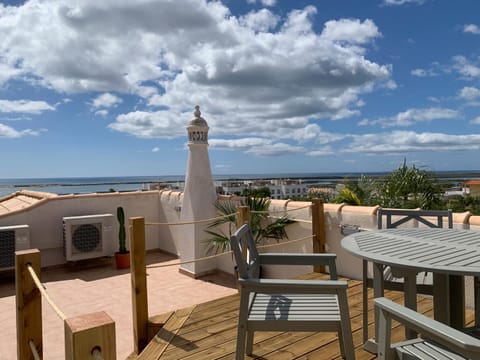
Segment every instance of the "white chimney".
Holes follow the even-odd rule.
[[[196,221],[214,218],[216,215],[214,204],[217,198],[214,182],[212,176],[208,152],[208,132],[209,128],[206,121],[202,118],[198,104],[195,108],[194,117],[190,122],[187,128],[188,134],[188,144],[189,150],[181,215],[181,221]],[[179,245],[180,255],[181,261],[188,261],[204,257],[207,255],[205,251],[206,247],[205,241],[210,237],[204,230],[208,226],[209,222],[201,222],[201,223],[182,225],[183,232],[183,236]],[[181,265],[180,271],[189,275],[196,277],[206,274],[216,269],[216,263],[213,258],[212,260],[197,262]]]

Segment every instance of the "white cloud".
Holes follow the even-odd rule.
[[[324,147],[308,151],[308,155],[311,156],[316,157],[333,155],[338,151],[329,146],[325,146],[327,147]]]
[[[411,71],[411,75],[419,77],[431,77],[436,76],[439,74],[432,69],[414,69]]]
[[[116,122],[115,122],[107,126],[110,128],[117,131],[133,134],[142,138],[165,138],[169,139],[181,136],[186,136],[185,124],[184,120],[189,115],[185,114],[179,117],[175,117],[170,113],[166,111],[149,112],[143,111],[137,111],[126,114],[117,115]]]
[[[268,6],[272,7],[276,5],[276,0],[259,0],[260,3],[264,6]],[[247,3],[252,4],[254,4],[258,1],[256,0],[247,0]]]
[[[347,147],[340,151],[348,153],[383,154],[402,154],[410,152],[425,151],[457,151],[480,150],[480,134],[464,135],[452,135],[440,133],[416,133],[412,131],[394,131],[378,134],[352,135],[352,140]]]
[[[470,123],[473,124],[480,125],[480,116],[477,116],[477,117],[471,120]]]
[[[117,96],[110,93],[103,93],[94,99],[92,105],[93,108],[109,108],[117,105],[121,103],[122,99]]]
[[[389,84],[392,69],[388,64],[381,64],[368,60],[367,49],[381,34],[372,20],[342,19],[327,22],[320,34],[313,27],[317,10],[313,5],[279,16],[266,8],[240,17],[233,16],[221,2],[208,2],[204,0],[183,0],[183,7],[172,1],[154,2],[150,1],[86,0],[76,3],[66,0],[45,0],[41,2],[26,2],[21,6],[8,8],[0,19],[0,54],[5,54],[2,62],[15,73],[15,78],[34,79],[36,84],[64,94],[95,91],[103,94],[93,100],[92,111],[104,110],[119,104],[120,98],[116,94],[133,94],[141,98],[139,102],[147,107],[118,116],[109,128],[140,137],[172,137],[185,136],[185,121],[195,104],[200,104],[206,113],[214,135],[246,135],[255,134],[282,139],[318,119],[341,119],[358,114],[363,94],[384,88],[374,85]],[[195,13],[183,10],[187,8],[195,9]]]
[[[466,24],[468,25],[464,25],[463,31],[466,33],[479,34],[480,34],[480,29],[477,25],[473,24]]]
[[[381,34],[372,20],[368,19],[362,22],[358,19],[342,19],[338,20],[333,20],[327,21],[321,35],[322,38],[331,41],[342,41],[363,44],[370,42],[371,40],[381,36]]]
[[[421,5],[427,1],[425,0],[384,0],[383,3],[384,5],[391,6],[395,6],[409,4],[416,4]]]
[[[420,122],[428,122],[436,120],[443,120],[456,119],[460,117],[460,114],[455,110],[444,108],[425,108],[421,109],[411,108],[394,116],[376,119],[375,120],[363,119],[357,124],[361,126],[372,125],[381,125],[383,128],[396,126],[405,127],[413,125]]]
[[[262,9],[256,12],[250,12],[244,16],[240,17],[239,22],[242,25],[255,31],[266,32],[270,30],[275,28],[278,23],[280,19],[279,16],[275,15],[267,9]]]
[[[460,90],[459,97],[463,99],[469,100],[473,100],[477,98],[480,98],[480,89],[473,87],[465,87]]]
[[[95,110],[95,115],[97,116],[106,117],[108,114],[108,110],[104,109],[96,111]]]
[[[47,130],[43,130],[45,129],[37,130],[28,129],[22,130],[17,130],[12,127],[0,123],[0,138],[19,138],[25,136],[36,136],[40,134],[42,132]]]
[[[471,79],[472,78],[476,78],[480,77],[480,68],[477,64],[473,63],[463,56],[455,56],[453,59],[454,63],[453,68],[455,70],[461,75],[464,77]]]
[[[45,111],[51,111],[56,109],[53,106],[44,101],[20,100],[0,100],[0,113],[18,113],[39,114]]]
[[[154,147],[154,149],[153,147],[151,151],[154,153],[161,151],[160,150],[160,148],[158,147]]]
[[[245,153],[258,156],[279,156],[292,154],[305,153],[304,147],[294,146],[284,143],[274,143],[271,139],[261,138],[243,138],[241,139],[213,139],[209,140],[210,147],[213,149],[232,150],[239,150]]]

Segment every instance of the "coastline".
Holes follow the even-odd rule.
[[[90,177],[58,178],[18,178],[0,179],[0,198],[20,190],[25,189],[61,194],[106,192],[113,191],[139,191],[148,189],[149,185],[159,183],[174,184],[184,182],[185,175],[167,175],[165,176],[136,176],[114,177]],[[347,179],[354,180],[362,176],[381,178],[390,172],[375,172],[353,173],[341,172],[337,173],[294,173],[272,174],[219,174],[211,176],[216,182],[225,181],[265,180],[276,179],[288,179],[301,180],[305,183],[325,186],[334,185]],[[474,179],[480,179],[480,170],[467,170],[463,171],[451,171],[432,172],[441,183],[451,183],[455,186],[464,181]]]

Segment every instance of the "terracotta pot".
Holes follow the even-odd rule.
[[[130,266],[130,253],[120,253],[116,252],[115,255],[116,268],[119,269],[128,269]]]

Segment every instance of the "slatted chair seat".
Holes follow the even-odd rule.
[[[249,226],[245,224],[237,230],[231,238],[231,247],[239,270],[240,305],[236,355],[237,360],[244,358],[244,353],[251,355],[253,351],[254,331],[325,331],[338,333],[341,355],[348,360],[355,358],[346,291],[348,285],[346,281],[338,281],[335,262],[336,254],[258,254]],[[296,265],[329,265],[330,280],[259,279],[259,267],[265,264]],[[242,250],[245,246],[247,255],[245,260]]]
[[[375,307],[379,312],[378,360],[392,360],[396,359],[405,360],[421,359],[424,360],[476,360],[480,359],[480,340],[421,314],[389,300],[385,298],[377,298],[375,301]],[[391,343],[391,332],[392,320],[396,320],[402,324],[407,328],[419,333],[422,337],[397,343]]]

